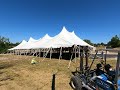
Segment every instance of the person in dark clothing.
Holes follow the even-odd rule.
[[[100,63],[96,65],[96,71],[95,71],[97,76],[103,74],[104,72],[102,69],[102,65]]]
[[[107,75],[108,75],[108,80],[112,81],[113,82],[115,78],[115,70],[112,70],[112,66],[110,64],[106,64],[104,67],[105,70]]]

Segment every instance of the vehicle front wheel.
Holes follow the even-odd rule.
[[[82,82],[78,76],[72,76],[70,80],[70,86],[75,90],[82,90]]]

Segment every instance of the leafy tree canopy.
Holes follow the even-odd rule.
[[[85,42],[91,45],[94,45],[90,40],[86,39],[84,39]]]
[[[116,34],[115,36],[111,38],[112,39],[108,42],[108,46],[111,46],[113,48],[120,47],[120,40],[118,36]]]
[[[19,44],[20,43],[16,43],[14,44],[9,41],[9,38],[4,37],[0,36],[0,53],[4,53],[7,52],[8,49],[13,47]]]

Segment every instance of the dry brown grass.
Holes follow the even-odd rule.
[[[36,59],[38,63],[36,65],[32,65],[30,64],[31,60],[33,57],[28,56],[24,56],[8,55],[0,55],[0,90],[51,90],[52,78],[53,73],[56,73],[57,71],[56,78],[56,90],[72,90],[70,86],[69,87],[69,82],[71,75],[71,71],[74,71],[77,66],[78,68],[79,64],[79,60],[77,60],[77,63],[72,62],[70,67],[68,70],[68,66],[69,60],[61,60],[60,63],[58,59],[54,59],[50,60],[51,59],[47,58],[43,61],[42,62],[43,58],[41,58],[37,57]],[[115,61],[115,60],[109,60],[109,61],[114,67]],[[99,61],[100,60],[95,60],[95,63],[98,63]],[[92,68],[96,66],[95,65],[94,63]],[[92,61],[91,59],[90,62]]]

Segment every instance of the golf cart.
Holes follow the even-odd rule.
[[[96,58],[98,51],[96,51],[96,54],[95,54],[91,64],[88,68],[88,50],[86,49],[85,51],[82,50],[80,53],[80,66],[81,67],[77,68],[75,72],[72,72],[73,75],[70,80],[70,84],[69,82],[70,86],[74,89],[72,90],[120,90],[120,52],[118,52],[118,56],[116,65],[116,69],[115,73],[114,84],[112,81],[106,80],[106,81],[102,79],[98,76],[95,75],[95,69],[93,70],[91,70],[91,68]],[[86,52],[85,53],[85,67],[83,64],[83,52]],[[106,64],[106,60],[107,52],[108,51],[106,48],[105,52],[106,50],[104,65]]]

